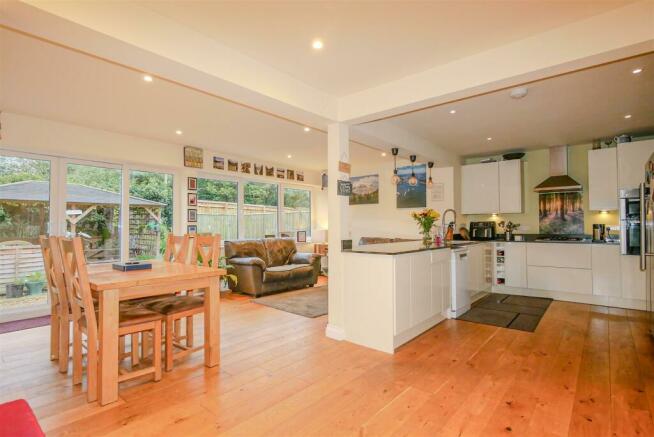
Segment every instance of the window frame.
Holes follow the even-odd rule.
[[[287,232],[285,220],[283,220],[283,211],[286,206],[285,201],[284,193],[286,189],[289,189],[307,191],[309,194],[309,226],[307,230],[307,241],[309,241],[312,235],[313,221],[313,191],[310,187],[306,186],[302,186],[286,184],[280,184],[280,193],[282,201],[282,206],[279,212],[281,221],[284,221],[283,225],[284,232]],[[295,238],[297,241],[297,234]]]

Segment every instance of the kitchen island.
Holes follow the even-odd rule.
[[[447,318],[450,307],[451,285],[456,279],[456,273],[453,269],[453,260],[457,248],[478,246],[485,243],[471,242],[424,247],[420,241],[365,245],[344,251],[345,307],[345,340],[392,354],[396,348]]]

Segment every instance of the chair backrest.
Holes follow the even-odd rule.
[[[192,256],[192,260],[203,266],[208,267],[217,268],[219,265],[219,260],[221,251],[220,246],[221,237],[219,233],[215,235],[196,235],[194,238],[194,242]]]
[[[45,275],[47,282],[47,287],[49,292],[51,305],[57,312],[61,316],[67,316],[70,312],[70,306],[65,281],[63,269],[63,262],[57,237],[47,237],[42,234],[39,238],[44,264]]]
[[[82,240],[79,236],[71,239],[60,238],[59,240],[63,262],[65,283],[68,291],[68,295],[75,322],[86,317],[86,325],[89,332],[89,336],[94,335],[95,336],[90,338],[97,338],[97,325],[94,305],[90,288],[85,256],[83,250]]]
[[[164,255],[164,261],[169,262],[175,262],[184,264],[188,262],[189,240],[189,235],[187,234],[183,236],[176,236],[172,234],[169,234]]]

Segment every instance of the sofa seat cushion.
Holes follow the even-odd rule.
[[[274,267],[268,267],[264,273],[263,280],[264,283],[297,279],[308,278],[312,277],[313,270],[312,266],[304,264],[288,264]]]

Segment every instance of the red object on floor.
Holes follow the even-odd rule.
[[[23,399],[19,399],[2,404],[0,404],[0,437],[43,437],[45,436],[32,410],[27,402]]]

